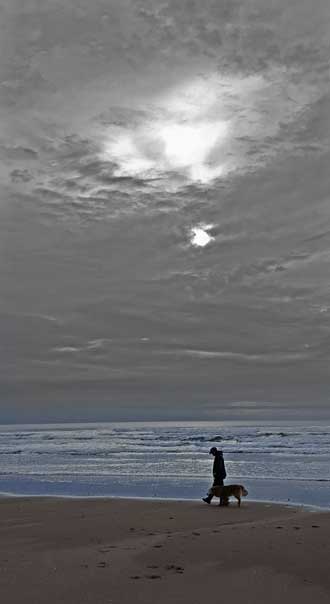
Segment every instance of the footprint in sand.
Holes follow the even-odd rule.
[[[276,526],[276,529],[283,529],[283,526]]]
[[[147,568],[150,569],[156,569],[159,567],[156,565],[148,565]]]
[[[320,526],[318,525],[312,525],[312,528],[320,528]]]
[[[129,577],[134,580],[137,580],[141,578],[140,576],[137,575]]]
[[[182,574],[184,572],[184,568],[180,566],[178,566],[174,564],[168,564],[170,565],[166,565],[165,569],[168,570],[172,570],[176,572],[177,573]]]
[[[294,528],[293,526],[294,530],[299,530],[302,528],[299,526],[294,526]]]
[[[196,536],[200,536],[200,533],[195,531],[196,532],[192,532],[192,535]]]
[[[146,575],[146,578],[151,579],[161,579],[161,576],[159,575],[153,574],[151,575]]]
[[[155,545],[152,547],[157,548],[161,548],[164,546],[160,545]]]

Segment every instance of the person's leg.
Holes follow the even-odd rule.
[[[215,476],[214,479],[212,487],[213,486],[223,486],[223,479]],[[202,499],[205,503],[210,504],[213,498],[213,495],[208,494],[207,496]]]
[[[202,498],[202,499],[205,503],[210,504],[212,500],[213,496],[210,492],[211,491],[209,491],[206,497]]]

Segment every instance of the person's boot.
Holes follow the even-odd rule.
[[[205,503],[210,504],[212,499],[212,497],[208,495],[209,496],[205,497],[202,499]]]

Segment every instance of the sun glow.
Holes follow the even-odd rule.
[[[191,237],[190,241],[193,246],[198,247],[204,247],[209,244],[215,238],[208,234],[207,230],[209,230],[214,225],[200,225],[200,226],[192,228],[191,231]]]
[[[221,114],[219,105],[214,108],[218,95],[213,80],[207,84],[200,79],[198,82],[188,83],[162,97],[155,100],[150,113],[133,126],[114,126],[109,128],[105,149],[105,157],[118,165],[114,176],[137,176],[157,178],[169,177],[174,173],[191,181],[208,182],[222,175],[225,169],[223,159],[219,160],[220,150],[229,136],[229,122],[218,118]]]
[[[114,131],[106,146],[106,157],[115,161],[118,165],[117,176],[129,175],[134,176],[150,174],[154,176],[161,176],[162,174],[176,171],[184,175],[189,179],[195,181],[207,182],[223,174],[223,166],[216,163],[209,163],[209,157],[212,151],[225,140],[228,130],[228,124],[223,121],[208,122],[204,121],[179,122],[172,120],[170,121],[158,121],[151,124],[146,124],[131,132]]]
[[[219,177],[225,178],[234,171],[243,171],[250,166],[264,165],[283,144],[280,136],[275,147],[271,142],[284,125],[295,120],[305,104],[291,98],[294,94],[287,95],[287,78],[282,69],[273,68],[271,78],[258,74],[246,76],[220,73],[219,71],[202,72],[177,81],[172,87],[155,92],[153,96],[148,94],[129,99],[124,107],[113,108],[113,121],[101,135],[105,137],[102,159],[111,162],[113,176],[136,176],[149,182],[153,188],[159,187],[174,191],[188,183],[210,183]],[[297,97],[301,93],[294,87]]]
[[[160,128],[159,134],[165,145],[165,155],[170,164],[176,167],[186,167],[203,164],[207,159],[208,154],[220,138],[225,136],[227,129],[227,125],[223,122],[211,123],[197,123],[190,124],[178,124],[176,123],[168,124]]]

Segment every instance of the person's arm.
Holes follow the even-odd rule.
[[[215,476],[220,474],[221,472],[221,459],[217,454],[214,459],[213,470],[213,475]]]
[[[214,461],[213,470],[213,475],[215,476],[219,476],[222,478],[226,478],[226,472],[225,467],[224,460],[222,456],[217,456]]]

